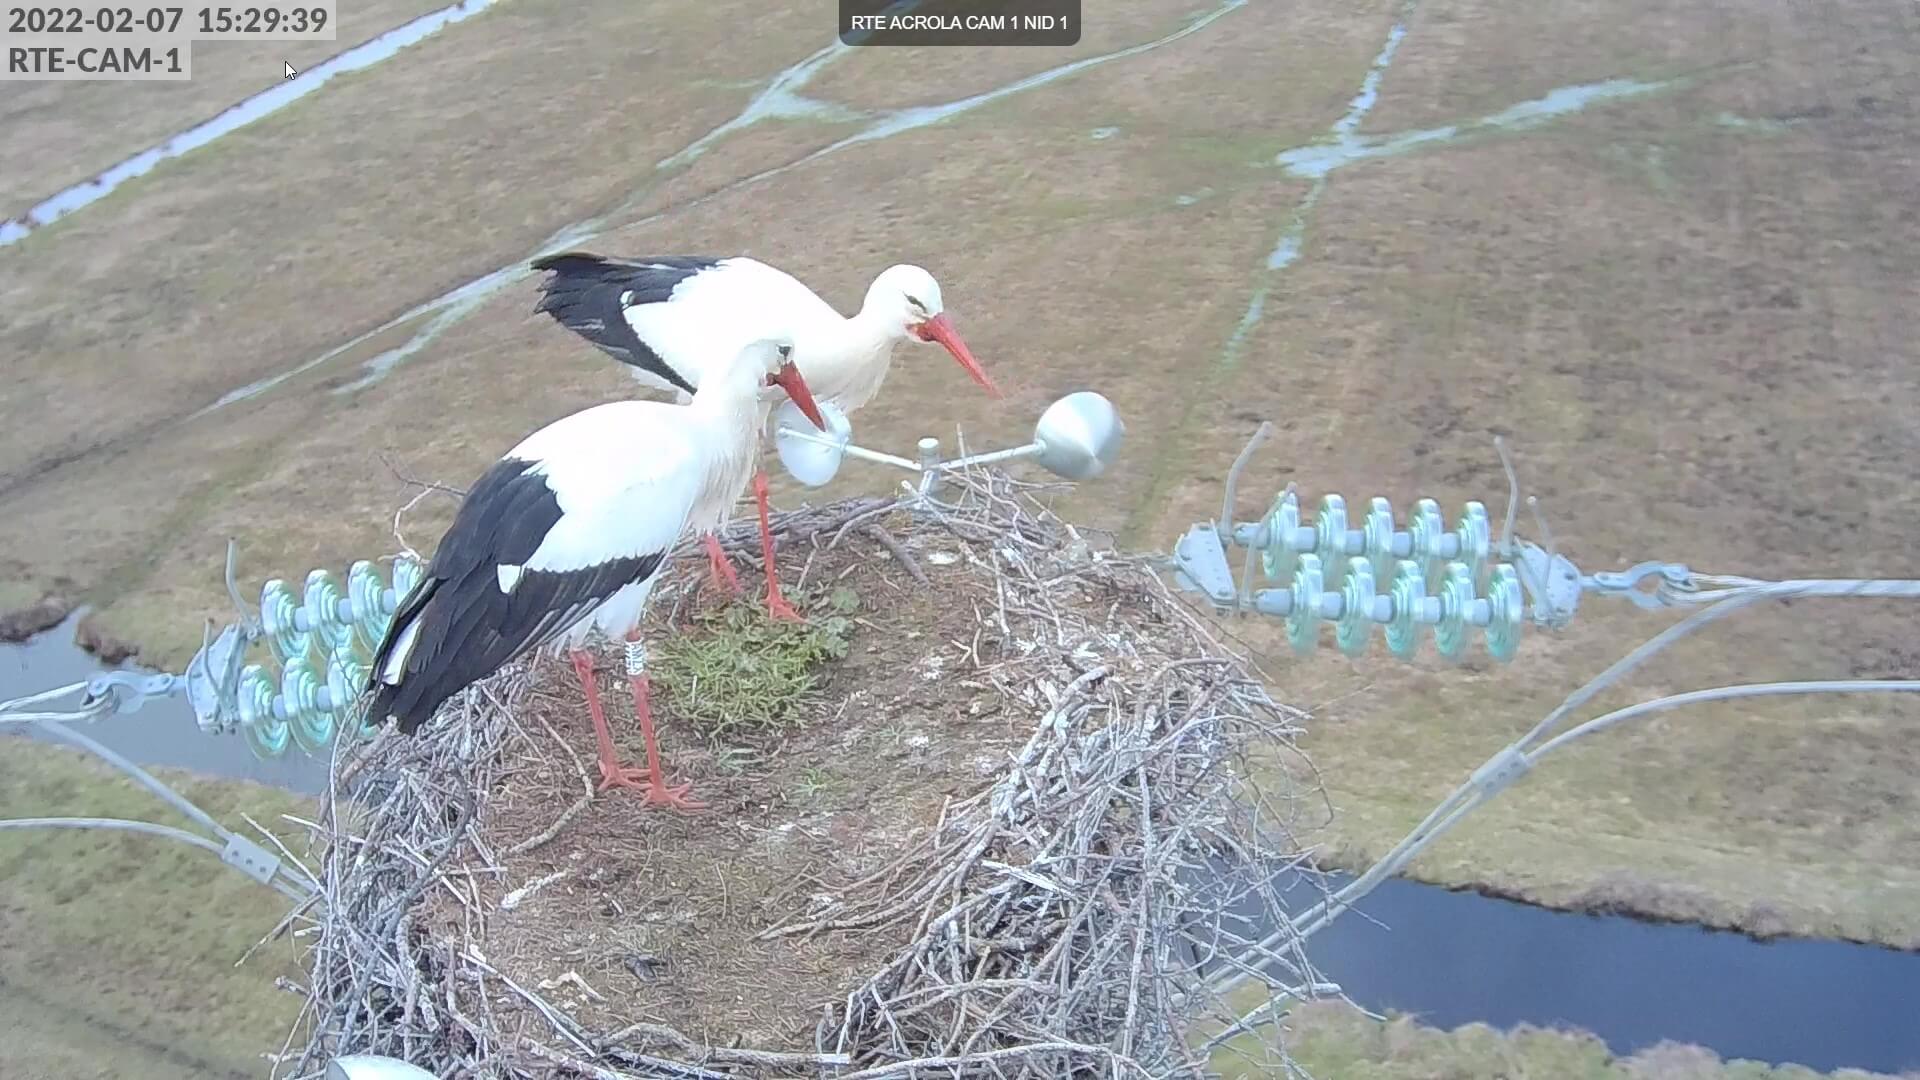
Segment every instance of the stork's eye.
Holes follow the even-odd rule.
[[[909,295],[907,298],[908,301],[914,308],[923,313],[927,310],[926,305],[919,299]]]
[[[784,360],[789,358],[792,350],[792,345],[780,345],[778,348],[779,355]]]

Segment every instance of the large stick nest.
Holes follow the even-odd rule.
[[[597,1030],[487,959],[487,928],[501,905],[481,900],[479,885],[515,855],[569,829],[584,796],[543,831],[502,849],[486,841],[489,804],[523,729],[532,665],[517,665],[461,695],[413,739],[387,733],[336,755],[334,784],[315,831],[322,896],[310,905],[308,1005],[275,1075],[314,1077],[332,1055],[374,1053],[400,1057],[443,1077],[818,1076],[855,1080],[897,1076],[1201,1076],[1213,1068],[1205,1035],[1236,1013],[1206,993],[1199,974],[1225,965],[1257,967],[1275,997],[1310,995],[1318,980],[1297,942],[1258,956],[1248,947],[1286,917],[1276,880],[1308,873],[1302,832],[1326,821],[1325,801],[1302,769],[1250,769],[1248,757],[1292,756],[1300,713],[1275,704],[1247,664],[1166,588],[1149,561],[1122,555],[1052,515],[1042,489],[987,471],[954,479],[940,498],[919,508],[870,497],[775,516],[786,559],[855,546],[861,558],[892,560],[924,584],[914,552],[929,540],[961,553],[962,591],[979,624],[962,671],[1003,699],[1022,735],[999,773],[946,805],[878,869],[818,867],[829,891],[759,928],[760,939],[853,935],[902,943],[871,970],[847,972],[844,997],[819,1003],[811,1045],[749,1050],[723,1032],[694,1037],[642,1017]],[[1288,1064],[1278,1038],[1264,1038],[1260,1066]],[[745,522],[725,538],[730,551],[758,550]],[[428,899],[458,907],[456,921],[422,917]]]

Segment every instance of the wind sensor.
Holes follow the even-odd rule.
[[[790,400],[775,409],[776,449],[786,471],[802,483],[815,488],[833,480],[846,456],[897,467],[922,476],[916,491],[923,497],[933,490],[941,473],[1029,458],[1053,474],[1069,480],[1082,481],[1099,477],[1118,453],[1125,427],[1113,403],[1095,391],[1078,391],[1058,399],[1038,418],[1031,441],[1018,447],[942,460],[939,439],[927,436],[918,441],[918,461],[853,445],[851,427],[843,411],[828,403],[819,404],[828,426],[825,433],[814,431]]]

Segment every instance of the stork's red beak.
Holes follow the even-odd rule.
[[[796,366],[790,359],[783,362],[779,372],[768,377],[768,384],[782,388],[802,412],[819,430],[825,431],[827,426],[814,398]]]
[[[914,327],[913,331],[922,341],[937,342],[947,349],[975,381],[988,391],[993,398],[1001,398],[1002,394],[993,383],[955,330],[948,315],[943,312]]]

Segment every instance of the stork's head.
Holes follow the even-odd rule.
[[[898,327],[896,332],[900,338],[940,344],[955,358],[973,379],[995,397],[1002,396],[958,334],[944,308],[940,287],[931,274],[916,265],[900,264],[888,268],[875,279],[868,292],[864,309]]]
[[[736,363],[749,369],[756,386],[776,387],[784,391],[807,418],[822,432],[827,427],[810,390],[791,358],[792,342],[787,338],[768,338],[754,341],[743,348]]]

